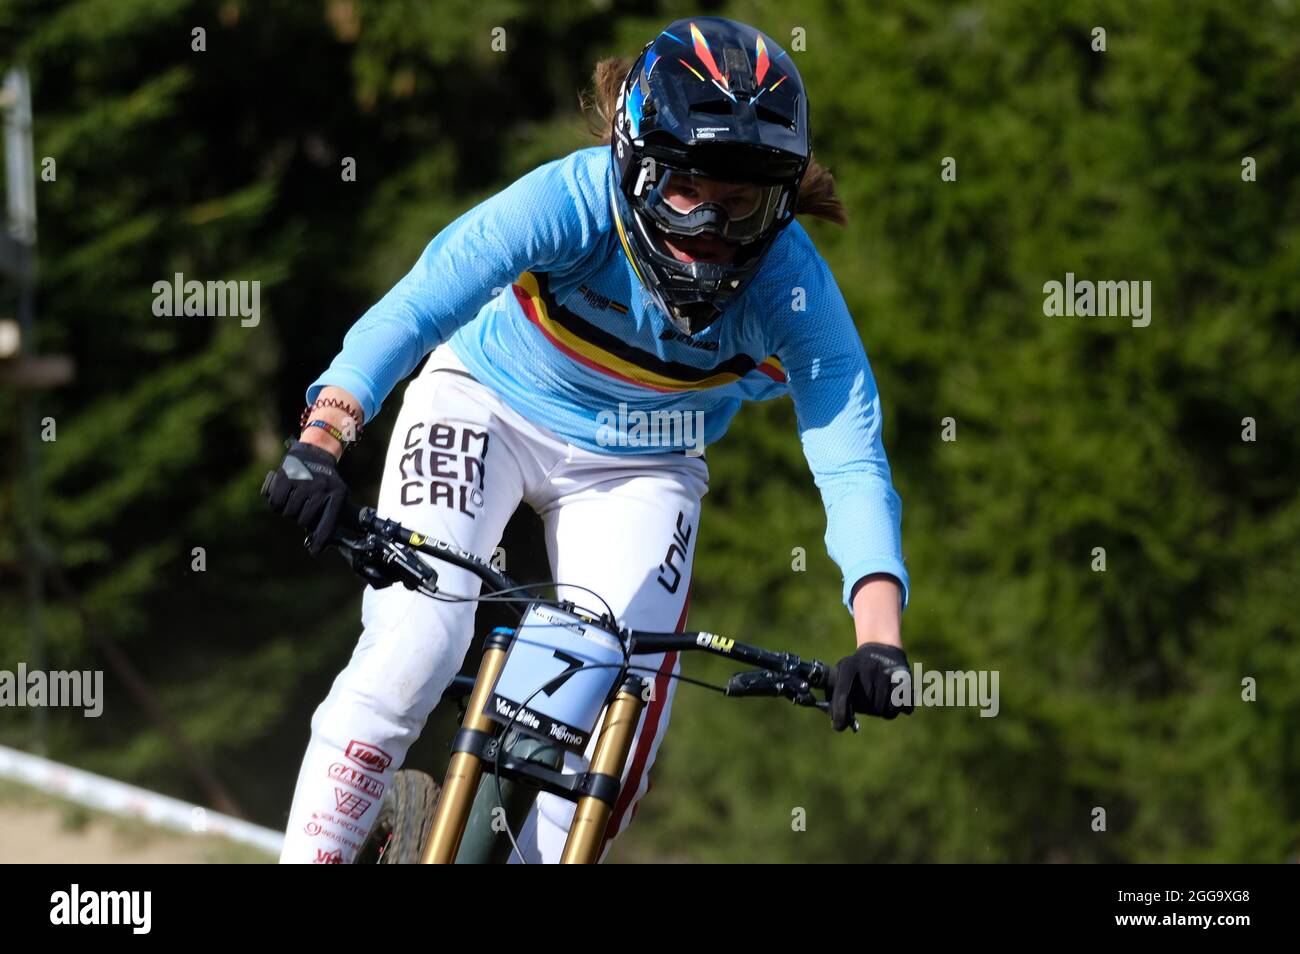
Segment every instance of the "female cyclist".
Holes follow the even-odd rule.
[[[892,699],[892,676],[908,671],[899,636],[908,583],[900,545],[900,507],[882,444],[880,401],[866,356],[837,284],[795,216],[802,213],[845,221],[829,175],[812,161],[806,91],[792,60],[769,36],[733,20],[703,17],[674,22],[649,43],[632,66],[604,60],[596,69],[597,106],[611,140],[539,167],[453,222],[432,240],[411,271],[348,331],[340,354],[308,390],[303,432],[264,489],[273,508],[308,529],[313,553],[325,547],[348,491],[336,467],[345,445],[426,355],[424,367],[408,386],[392,433],[378,505],[378,513],[488,558],[521,500],[541,516],[554,578],[601,594],[626,626],[654,631],[683,627],[707,470],[702,449],[722,436],[742,401],[792,395],[805,455],[825,504],[828,550],[841,569],[859,648],[839,661],[831,717],[841,731],[857,712],[889,718],[911,710]],[[397,586],[365,592],[359,645],[316,713],[289,816],[282,862],[350,861],[378,811],[379,798],[462,662],[473,632],[473,602],[437,602]],[[607,833],[606,846],[630,821],[669,721],[679,660],[672,653],[633,660],[657,673]],[[556,861],[564,844],[574,805],[543,793],[520,834],[525,861]],[[440,583],[448,592],[478,594],[480,583],[470,573],[440,565]],[[558,595],[582,603],[585,589]]]

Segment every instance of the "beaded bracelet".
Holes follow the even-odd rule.
[[[334,398],[318,398],[314,403],[305,407],[300,417],[300,428],[305,428],[313,412],[319,408],[330,407],[342,410],[354,421],[356,437],[359,438],[363,428],[363,421],[361,413],[345,401]]]

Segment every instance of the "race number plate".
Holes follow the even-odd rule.
[[[524,615],[488,705],[488,715],[497,722],[515,726],[519,731],[557,744],[570,751],[581,754],[593,734],[601,710],[619,675],[624,654],[616,637],[572,614],[541,604],[532,604]]]

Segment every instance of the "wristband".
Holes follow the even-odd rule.
[[[307,423],[304,429],[316,427],[325,430],[328,434],[339,442],[345,450],[351,444],[356,442],[348,440],[340,429],[326,421],[321,419],[316,419]]]

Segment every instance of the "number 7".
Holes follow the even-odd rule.
[[[583,667],[583,659],[558,650],[553,650],[553,656],[568,664],[568,668],[548,682],[545,687],[541,690],[544,695],[551,696],[560,689],[569,678]]]

